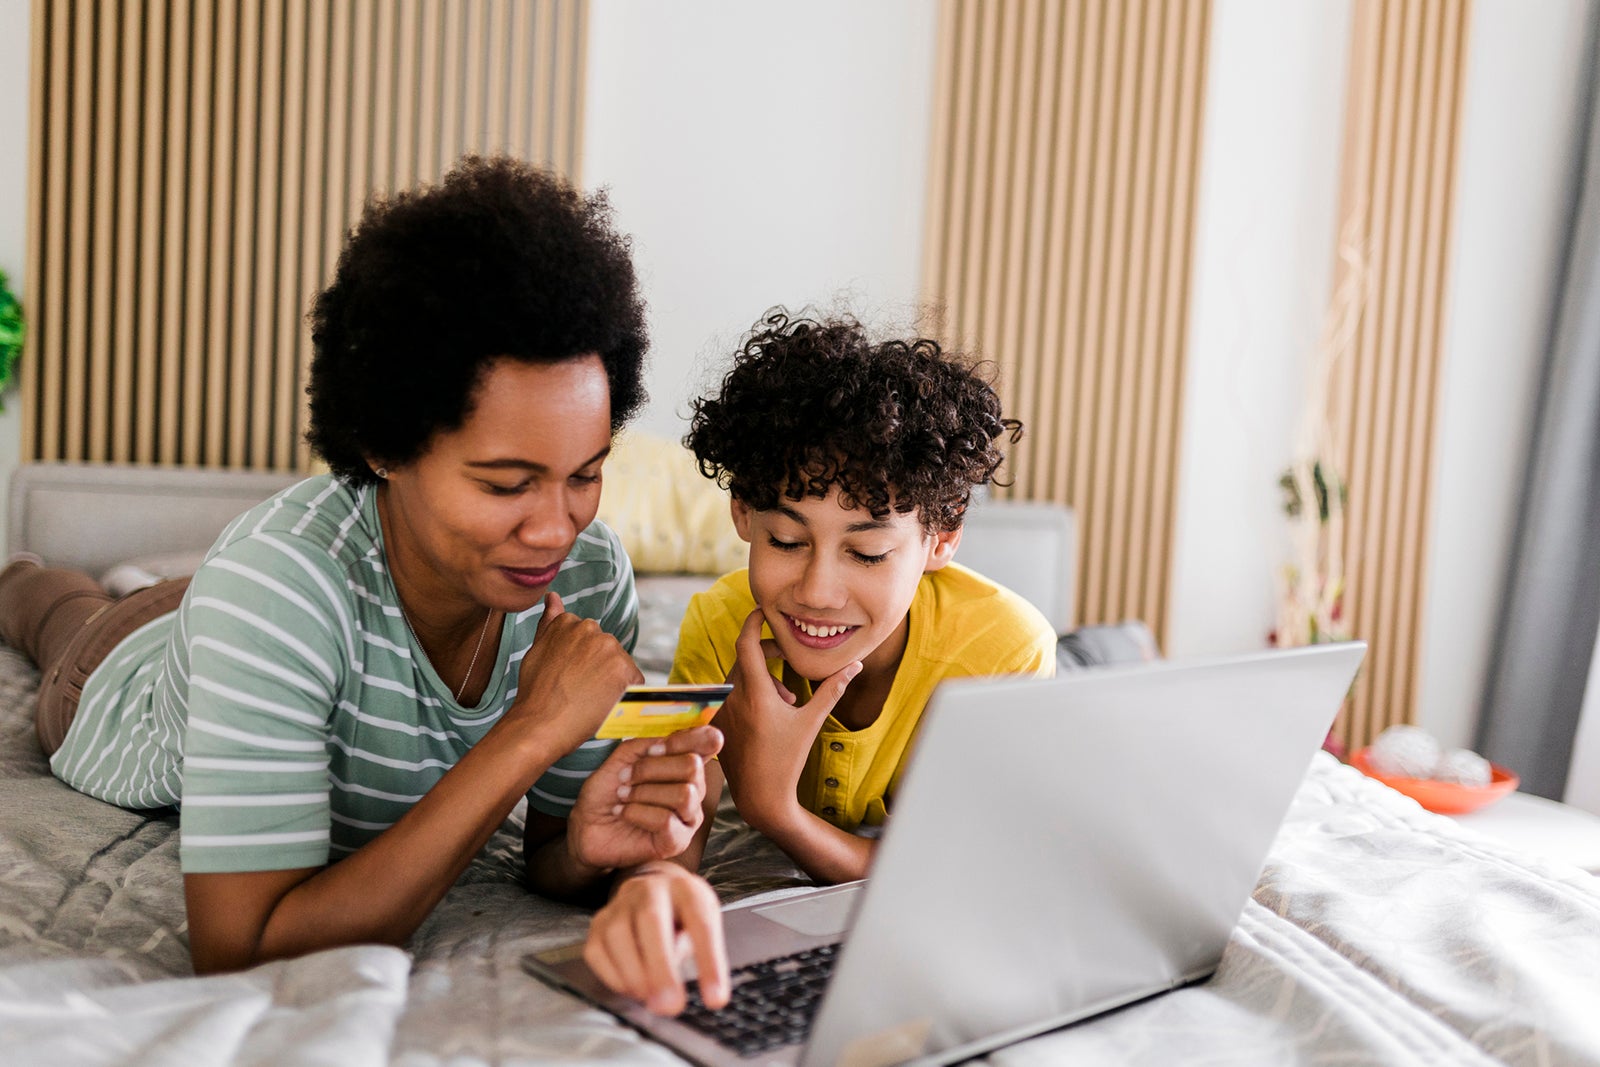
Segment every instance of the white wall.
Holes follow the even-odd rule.
[[[1450,746],[1470,746],[1474,739],[1529,441],[1539,368],[1548,335],[1569,203],[1584,40],[1585,0],[1551,0],[1534,6],[1519,0],[1474,0],[1469,29],[1442,364],[1438,398],[1427,578],[1420,649],[1418,722]]]
[[[12,289],[27,310],[28,280],[25,274],[29,88],[31,10],[30,0],[0,0],[0,25],[8,29],[0,35],[0,269],[6,272]],[[4,490],[18,461],[20,446],[20,395],[13,390],[4,395],[5,411],[0,414],[0,532],[6,529],[7,495]],[[28,352],[25,344],[19,375],[29,374]]]
[[[936,8],[922,0],[813,0],[803,4],[720,0],[667,4],[594,0],[590,12],[583,184],[609,187],[619,226],[632,235],[649,306],[652,341],[651,406],[639,424],[674,436],[682,433],[685,403],[726,359],[741,334],[772,304],[831,306],[841,294],[865,321],[911,320],[918,291]]]
[[[1276,568],[1289,557],[1277,482],[1279,474],[1291,461],[1306,376],[1331,286],[1343,99],[1350,18],[1348,3],[1284,4],[1274,0],[1218,0],[1213,9],[1203,136],[1167,651],[1172,656],[1216,654],[1262,648],[1275,619]]]

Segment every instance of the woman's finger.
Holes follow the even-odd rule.
[[[676,934],[670,889],[651,884],[648,888],[649,905],[635,911],[635,941],[640,950],[643,970],[647,986],[643,999],[648,1009],[657,1015],[674,1015],[682,1011],[685,1005],[685,989],[673,957],[673,944]]]
[[[604,947],[614,967],[618,981],[615,987],[625,995],[643,1001],[649,989],[632,922],[627,918],[626,907],[603,932]]]
[[[682,822],[671,809],[642,804],[624,804],[620,817],[627,823],[652,835],[660,833],[670,828],[675,820]]]
[[[663,809],[675,814],[686,823],[697,825],[700,806],[705,794],[704,784],[686,783],[670,783],[648,784],[628,788],[626,797],[620,797],[625,805],[641,805]]]
[[[685,754],[648,757],[641,759],[633,765],[627,779],[630,784],[703,781],[704,758],[694,752]]]
[[[678,922],[693,948],[699,980],[701,997],[707,1006],[716,1009],[724,1007],[729,1000],[730,984],[719,902],[707,882],[683,882],[676,895]]]

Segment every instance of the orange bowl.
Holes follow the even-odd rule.
[[[1386,776],[1372,769],[1369,760],[1370,748],[1363,748],[1351,755],[1350,764],[1363,773],[1414,799],[1426,809],[1440,814],[1463,814],[1479,809],[1500,799],[1516,789],[1520,780],[1517,774],[1499,765],[1491,764],[1491,784],[1478,787],[1436,780]]]

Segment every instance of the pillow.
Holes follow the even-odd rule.
[[[200,549],[142,556],[116,564],[102,574],[99,581],[109,594],[119,597],[173,578],[188,577],[198,569],[209,549]]]
[[[1120,623],[1086,625],[1069,632],[1057,640],[1057,672],[1062,674],[1100,666],[1156,660],[1162,657],[1153,635],[1142,621],[1128,620]]]
[[[700,474],[691,453],[674,440],[633,430],[617,438],[605,468],[605,485],[598,514],[619,536],[637,572],[665,574],[684,573],[719,575],[746,565],[747,551],[732,524],[726,492]]]

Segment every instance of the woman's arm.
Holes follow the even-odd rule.
[[[554,761],[590,737],[627,686],[640,679],[637,667],[615,639],[592,621],[563,613],[559,596],[550,593],[537,635],[521,666],[518,701],[400,820],[341,862],[321,868],[184,876],[192,953],[197,973],[225,970],[339,945],[368,941],[400,944],[417,928],[534,782]]]
[[[186,874],[184,880],[191,952],[196,974],[226,971],[335,946],[364,942],[403,944],[416,930],[542,771],[571,748],[558,724],[505,720],[495,726],[395,824],[344,860],[323,868],[220,874]]]

